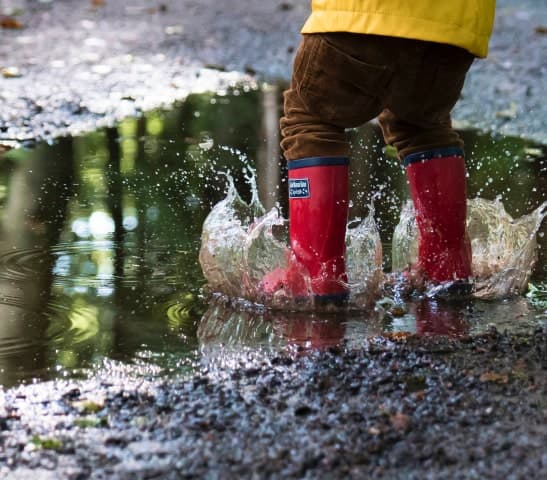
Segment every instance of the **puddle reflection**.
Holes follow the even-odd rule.
[[[278,144],[279,89],[195,95],[171,111],[155,111],[85,136],[61,139],[53,145],[39,145],[33,150],[18,149],[0,155],[0,384],[7,386],[34,379],[81,375],[109,360],[133,366],[145,375],[160,375],[187,370],[200,353],[213,352],[217,345],[254,348],[302,350],[363,343],[366,338],[386,332],[456,335],[479,330],[494,320],[512,329],[537,323],[542,311],[522,298],[504,302],[476,302],[469,306],[449,306],[426,302],[406,305],[407,311],[395,316],[384,310],[342,318],[265,312],[258,315],[210,304],[200,296],[204,281],[198,261],[202,223],[212,207],[225,196],[226,180],[220,173],[229,171],[246,202],[250,199],[246,168],[256,168],[260,199],[267,208],[278,202],[286,212],[286,172],[279,173],[280,159]],[[519,216],[532,210],[546,200],[546,149],[519,139],[495,138],[473,132],[463,132],[470,164],[469,196],[479,195],[492,199],[499,192],[509,213]],[[384,269],[389,271],[391,236],[404,201],[409,196],[400,164],[381,142],[376,126],[368,125],[351,132],[354,151],[351,218],[365,216],[373,196],[384,249]],[[539,258],[531,281],[542,290],[546,278],[544,226],[539,238]]]
[[[489,302],[470,300],[456,302],[428,299],[415,300],[394,308],[379,307],[369,312],[342,312],[336,313],[284,312],[252,308],[247,303],[235,304],[220,296],[212,299],[200,322],[197,334],[202,350],[210,354],[214,351],[217,356],[227,350],[243,351],[247,348],[257,348],[274,353],[286,351],[320,350],[326,348],[345,345],[359,347],[365,344],[371,337],[395,334],[407,334],[423,336],[443,336],[455,338],[484,333],[493,326],[502,331],[506,330],[526,332],[537,323],[537,313],[524,298],[516,298],[499,302]],[[493,316],[485,322],[485,314]]]
[[[198,298],[203,279],[197,260],[201,227],[208,210],[224,193],[223,179],[217,172],[233,169],[240,182],[243,177],[241,159],[221,146],[227,145],[247,157],[256,158],[260,126],[256,121],[258,92],[251,92],[236,99],[235,95],[195,95],[177,109],[169,112],[156,111],[82,137],[63,139],[53,145],[39,145],[33,150],[18,149],[4,154],[0,166],[0,201],[2,220],[0,239],[0,383],[9,386],[21,381],[82,374],[109,359],[140,365],[145,357],[152,367],[149,371],[164,373],[178,368],[183,360],[196,356],[196,327],[204,307]],[[203,141],[214,137],[219,146]],[[247,114],[238,113],[241,106]]]

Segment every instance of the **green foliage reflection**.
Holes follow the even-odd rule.
[[[231,170],[239,173],[256,156],[260,125],[256,118],[259,111],[260,92],[194,95],[172,110],[148,112],[138,119],[126,119],[116,126],[31,151],[21,149],[6,153],[0,167],[0,203],[5,212],[17,189],[15,184],[20,176],[31,191],[26,198],[41,211],[40,228],[34,228],[36,235],[30,239],[27,212],[36,215],[23,201],[10,216],[22,224],[10,238],[0,244],[0,249],[15,248],[31,252],[48,252],[49,264],[27,276],[19,275],[18,281],[35,289],[23,293],[18,301],[27,312],[19,317],[17,332],[0,331],[0,350],[3,336],[16,337],[25,345],[25,337],[39,335],[36,324],[42,325],[41,341],[31,343],[41,353],[24,351],[0,367],[0,382],[8,385],[31,376],[49,376],[93,366],[107,358],[142,364],[139,357],[164,369],[185,369],[184,358],[191,358],[196,346],[196,326],[203,310],[198,296],[204,280],[197,260],[202,223],[211,206],[223,197],[226,181],[218,172]],[[24,355],[37,359],[30,369],[16,370]],[[64,203],[54,202],[40,207],[42,198],[64,198]]]

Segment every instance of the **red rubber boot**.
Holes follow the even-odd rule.
[[[471,247],[466,232],[466,170],[463,151],[459,148],[451,147],[441,149],[411,154],[404,159],[412,199],[414,204],[419,234],[419,248],[418,269],[430,280],[437,283],[456,281],[470,285],[469,279],[472,275],[471,262]]]
[[[349,204],[348,169],[349,161],[347,157],[310,157],[289,162],[289,227],[290,245],[296,261],[306,269],[310,276],[312,292],[316,302],[342,304],[346,301],[348,294],[345,266],[345,238]],[[262,281],[265,290],[268,294],[280,286],[297,296],[302,293],[301,282],[297,275],[291,275],[293,268],[289,267],[285,272],[274,272]]]

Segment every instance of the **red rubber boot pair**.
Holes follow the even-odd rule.
[[[267,293],[274,293],[281,288],[295,297],[312,294],[317,304],[328,304],[343,305],[348,297],[347,279],[345,268],[345,239],[349,202],[348,169],[349,161],[347,157],[310,157],[289,162],[289,230],[290,244],[297,266],[290,264],[286,270],[277,270],[266,276],[262,282],[262,288]],[[300,274],[302,265],[309,276],[311,293],[307,289]]]
[[[472,274],[471,263],[471,247],[466,232],[466,169],[463,151],[455,146],[408,155],[404,160],[411,196],[414,204],[419,235],[418,271],[423,274],[426,279],[439,284],[450,282],[460,286],[466,290],[471,288],[470,278]]]
[[[289,162],[289,224],[290,244],[297,265],[289,263],[288,269],[279,269],[266,276],[262,282],[262,289],[271,295],[281,288],[296,297],[310,294],[302,277],[302,265],[309,274],[311,291],[317,302],[343,304],[348,298],[347,278],[345,268],[345,237],[348,213],[348,159],[344,157],[310,157]],[[440,284],[448,282],[457,287],[446,293],[467,294],[471,287],[471,248],[466,232],[466,172],[463,151],[459,148],[451,147],[408,155],[404,162],[416,213],[419,235],[419,256],[417,268],[427,280]]]

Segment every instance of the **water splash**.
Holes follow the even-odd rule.
[[[473,255],[472,264],[475,281],[475,297],[485,299],[494,299],[525,293],[537,256],[537,244],[536,235],[547,213],[547,201],[530,214],[514,219],[506,212],[503,204],[499,198],[493,201],[480,198],[468,200],[467,230],[471,241]],[[393,236],[392,267],[394,271],[402,271],[417,262],[418,246],[418,235],[413,206],[409,200],[403,207],[400,219]]]
[[[204,275],[212,291],[220,291],[230,296],[247,296],[248,292],[241,283],[246,275],[244,259],[244,246],[247,240],[250,226],[264,210],[254,195],[252,204],[248,204],[242,200],[237,191],[230,175],[226,174],[228,182],[228,189],[226,197],[213,208],[206,219],[203,226],[199,259]]]
[[[384,281],[384,275],[382,269],[382,245],[378,228],[374,219],[374,205],[370,204],[368,215],[362,221],[356,220],[348,225],[346,240],[346,261],[348,281],[350,288],[350,299],[355,306],[365,306],[378,297]],[[351,226],[357,221],[356,227]]]
[[[247,179],[251,186],[253,200],[248,204],[241,199],[231,177],[227,174],[228,188],[226,198],[213,207],[203,226],[199,260],[210,290],[223,293],[231,297],[241,297],[279,309],[290,310],[308,310],[314,307],[313,296],[294,298],[281,288],[272,295],[266,295],[260,287],[264,275],[274,270],[287,268],[292,254],[288,245],[288,221],[282,217],[279,208],[275,207],[266,213],[258,198],[253,173]],[[350,291],[349,308],[362,308],[369,305],[376,298],[384,279],[382,271],[382,248],[379,232],[374,219],[374,209],[371,205],[368,217],[349,223],[346,236],[348,281]],[[308,272],[302,271],[304,284],[310,285]]]
[[[295,299],[282,289],[268,298],[260,288],[260,283],[265,274],[278,268],[285,269],[291,260],[291,252],[288,246],[288,224],[276,206],[267,213],[259,201],[254,173],[251,169],[246,177],[251,188],[252,198],[248,204],[241,199],[230,175],[226,174],[228,184],[227,197],[215,206],[204,223],[199,258],[202,269],[211,291],[223,293],[231,297],[240,297],[275,308],[287,310],[305,310],[313,308],[313,297]],[[526,290],[537,255],[536,235],[547,213],[547,202],[528,215],[515,220],[508,214],[499,198],[493,201],[477,198],[469,200],[467,226],[473,250],[473,269],[475,277],[475,297],[483,299],[494,299],[522,293]],[[365,308],[378,299],[386,278],[382,270],[382,248],[379,232],[374,219],[374,208],[371,204],[368,217],[350,222],[347,231],[347,270],[350,293],[349,309]],[[404,271],[416,263],[418,236],[413,205],[409,200],[403,207],[399,222],[393,235],[392,266],[394,272]]]

